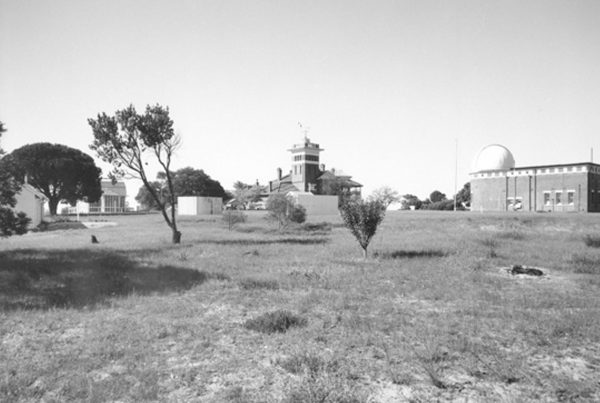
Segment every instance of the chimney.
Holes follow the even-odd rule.
[[[335,170],[336,172],[335,168],[331,168],[331,172],[334,176],[335,174]]]
[[[282,179],[282,170],[281,168],[277,168],[277,179],[280,180]]]
[[[326,168],[324,163],[323,163],[321,164],[320,165],[320,170],[323,172],[325,172]]]

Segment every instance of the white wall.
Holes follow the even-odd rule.
[[[222,214],[222,199],[218,197],[205,197],[187,196],[178,197],[178,215],[203,215]]]
[[[22,212],[26,213],[31,220],[30,227],[36,227],[40,224],[43,219],[44,201],[37,197],[36,197],[35,193],[24,187],[23,187],[20,192],[15,195],[16,203],[14,210],[17,212]]]
[[[316,195],[310,193],[290,192],[291,195],[296,203],[302,205],[306,210],[307,218],[318,215],[339,215],[338,204],[338,196]]]

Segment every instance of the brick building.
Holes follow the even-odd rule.
[[[474,162],[474,172],[470,174],[471,196],[471,210],[476,211],[537,211],[560,212],[600,212],[600,165],[589,162],[549,165],[516,167],[514,159],[509,150],[500,145],[495,144],[484,147],[477,156]]]
[[[305,134],[302,143],[294,144],[292,148],[288,150],[292,155],[292,165],[289,174],[283,176],[281,167],[277,169],[277,178],[269,182],[268,193],[308,192],[320,195],[335,195],[345,193],[356,192],[360,194],[361,184],[352,180],[352,177],[334,169],[326,170],[324,164],[320,163],[320,152],[324,150],[318,146],[319,144],[311,142]]]

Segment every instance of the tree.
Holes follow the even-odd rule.
[[[87,119],[93,131],[94,140],[90,147],[104,161],[112,165],[111,175],[113,178],[127,176],[141,179],[159,208],[165,221],[172,231],[172,242],[178,244],[181,240],[181,233],[177,228],[175,207],[168,210],[168,206],[175,206],[175,195],[173,188],[172,172],[170,168],[172,158],[180,143],[180,138],[174,133],[172,120],[169,115],[169,108],[158,105],[152,106],[148,105],[144,113],[139,115],[132,104],[123,110],[116,111],[114,116],[109,116],[104,113],[98,114],[97,119]],[[163,200],[151,184],[146,171],[149,160],[155,160],[160,166],[165,175],[168,192],[168,203]]]
[[[15,214],[11,207],[15,206],[16,201],[14,197],[19,188],[19,185],[10,174],[9,170],[0,167],[0,236],[20,235],[26,233],[28,225],[31,220],[22,212]],[[0,120],[0,138],[6,130],[3,123]],[[0,147],[0,165],[4,159],[2,157],[4,153]]]
[[[387,186],[385,186],[375,190],[369,198],[373,200],[378,200],[384,205],[386,209],[393,203],[399,202],[400,198],[398,192],[394,190]]]
[[[51,215],[56,215],[58,202],[65,201],[73,205],[79,200],[85,200],[89,202],[99,201],[102,193],[101,184],[101,171],[90,156],[76,149],[61,144],[41,143],[34,143],[22,147],[15,150],[2,159],[0,170],[6,169],[20,185],[25,181],[42,193],[48,198],[49,209]]]
[[[268,211],[268,218],[278,224],[278,229],[280,230],[288,226],[290,222],[303,223],[306,218],[306,211],[304,207],[300,205],[296,205],[291,197],[281,193],[274,193],[269,196],[266,203],[266,208]]]
[[[236,181],[233,186],[234,186],[234,198],[237,202],[237,203],[245,208],[247,208],[250,203],[258,201],[261,197],[262,189],[258,183],[255,185],[251,185],[244,183],[240,181]]]
[[[466,182],[468,183],[465,183],[462,189],[457,193],[456,197],[457,207],[461,206],[464,208],[470,207],[471,199],[471,197],[470,182]]]
[[[429,200],[433,203],[435,203],[440,202],[446,200],[446,195],[443,193],[437,190],[434,190],[430,195]]]
[[[157,202],[150,191],[147,189],[146,185],[142,185],[139,190],[137,196],[136,194],[135,200],[141,205],[143,209],[148,210],[160,210],[159,204]],[[164,184],[159,181],[153,181],[149,182],[150,186],[154,189],[155,193],[159,195],[159,199],[164,203],[169,203],[164,193]]]
[[[200,196],[224,198],[226,196],[225,191],[219,182],[213,179],[201,169],[195,169],[190,167],[186,167],[174,172],[173,179],[173,188],[176,196]]]
[[[422,205],[422,201],[416,196],[411,194],[406,194],[402,196],[401,201],[401,209],[406,210],[410,209],[412,205],[413,207],[414,205],[414,209],[420,209]]]
[[[384,218],[385,214],[385,206],[378,200],[373,200],[365,201],[357,199],[345,200],[340,209],[343,220],[346,226],[356,238],[362,248],[365,259],[369,256],[367,249],[369,244],[376,232],[378,226]]]

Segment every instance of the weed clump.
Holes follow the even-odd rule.
[[[239,284],[242,289],[250,290],[259,289],[275,290],[279,289],[279,285],[277,281],[271,279],[249,278],[245,278],[240,281]]]
[[[378,251],[374,252],[373,256],[378,257],[382,259],[391,259],[414,258],[423,258],[444,257],[448,255],[448,253],[442,250],[429,249],[431,250],[423,250],[419,251],[415,250],[406,250],[384,251]]]
[[[278,310],[266,313],[253,319],[247,320],[243,326],[247,329],[252,330],[267,334],[278,333],[285,333],[290,327],[303,327],[307,325],[307,319],[299,316],[287,310]]]

